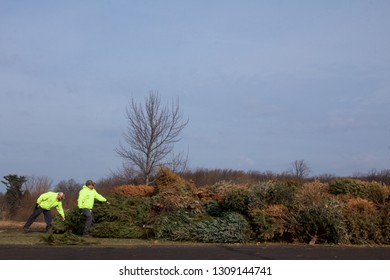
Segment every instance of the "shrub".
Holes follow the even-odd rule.
[[[130,238],[128,239],[137,238],[142,238],[145,236],[145,232],[141,226],[137,225],[132,222],[125,223],[119,220],[117,221],[106,221],[95,224],[91,229],[91,234],[96,237],[107,238]]]
[[[154,198],[155,200],[165,212],[173,212],[181,210],[186,210],[190,211],[194,213],[200,213],[204,212],[202,205],[197,196],[190,193],[181,195],[176,194],[167,187],[164,191],[161,190]]]
[[[167,212],[172,212],[180,210],[187,210],[191,211],[195,213],[202,213],[203,209],[198,196],[196,187],[192,184],[186,181],[177,175],[167,168],[161,167],[156,177],[157,192],[154,198],[160,205],[163,210]]]
[[[155,182],[157,189],[160,189],[169,186],[173,186],[185,192],[191,191],[191,189],[195,187],[193,186],[195,185],[191,184],[168,168],[163,166],[161,166],[156,176],[155,181]]]
[[[290,207],[294,200],[295,194],[297,192],[299,183],[295,181],[285,180],[278,180],[274,182],[274,187],[269,189],[267,196],[267,203],[270,204],[282,204],[288,206],[286,207]]]
[[[57,245],[61,246],[68,245],[89,245],[94,243],[88,242],[87,241],[79,236],[68,231],[63,234],[55,234],[51,233],[47,235],[41,237],[42,241],[50,245]]]
[[[270,205],[263,208],[253,208],[249,210],[249,215],[252,227],[256,235],[256,238],[262,241],[291,241],[292,236],[291,235],[290,229],[293,222],[293,218],[286,206],[280,204],[278,205]]]
[[[299,241],[312,244],[319,243],[325,243],[338,244],[344,242],[344,238],[345,230],[343,222],[340,202],[338,200],[331,198],[325,202],[325,205],[319,205],[305,206],[298,209],[294,213],[294,217],[297,222],[297,227],[294,236],[299,236]]]
[[[270,181],[264,182],[258,185],[252,186],[248,195],[248,200],[249,208],[260,208],[264,207],[268,205],[278,204],[282,204],[288,207],[290,207],[294,199],[294,195],[297,189],[296,185],[290,182],[281,180],[282,181]]]
[[[248,197],[249,189],[243,186],[235,186],[225,191],[223,200],[221,203],[222,207],[227,210],[225,211],[234,212],[244,213],[247,211],[248,199]]]
[[[252,186],[248,194],[248,207],[251,208],[262,208],[267,206],[268,204],[268,200],[269,194],[275,186],[275,183],[272,181],[262,182],[261,184]]]
[[[213,200],[211,200],[204,203],[203,202],[203,207],[206,212],[211,216],[216,217],[221,217],[225,212],[225,210],[220,202]]]
[[[359,198],[355,198],[348,201],[345,205],[343,211],[347,232],[347,236],[350,243],[355,244],[382,243],[381,224],[381,220],[380,215],[375,206],[373,202],[365,199]]]
[[[316,181],[299,185],[288,180],[268,181],[251,186],[239,185],[224,181],[198,189],[192,184],[166,168],[161,168],[155,179],[156,187],[125,185],[114,188],[113,196],[109,198],[110,204],[95,202],[94,214],[96,223],[90,230],[95,237],[122,238],[147,238],[153,235],[155,238],[182,241],[226,243],[246,242],[254,238],[260,241],[294,241],[314,243],[340,243],[347,242],[356,244],[381,243],[390,244],[390,206],[388,206],[389,191],[386,187],[374,182],[369,183],[350,179],[339,179],[327,184]],[[54,218],[53,225],[54,233],[81,234],[85,221],[79,208],[66,213],[66,222],[62,222],[58,215]],[[73,237],[68,235],[70,244]],[[55,244],[57,240],[47,240]]]
[[[151,213],[152,203],[152,199],[147,197],[143,198],[112,197],[108,200],[110,201],[110,206],[105,203],[95,203],[95,206],[93,210],[96,223],[99,223],[105,221],[111,222],[115,221],[128,222],[132,222],[140,226],[147,222],[149,218]]]
[[[344,242],[345,234],[345,228],[343,220],[342,206],[342,202],[328,194],[326,185],[316,181],[316,182],[305,184],[300,188],[295,197],[295,202],[292,212],[295,222],[294,236],[298,237],[299,241],[313,244],[316,243],[331,243],[336,244]]]
[[[53,232],[56,233],[64,233],[69,231],[70,232],[77,235],[82,235],[85,222],[85,219],[81,212],[82,211],[77,208],[76,209],[69,211],[68,210],[65,214],[66,220],[63,222],[61,217],[58,215],[53,219],[52,228]]]
[[[207,202],[217,203],[222,209],[219,210],[230,212],[236,212],[245,213],[247,210],[249,189],[245,186],[241,185],[236,185],[229,182],[222,181],[210,186],[204,187],[198,190],[197,194],[205,206],[210,206]]]
[[[230,182],[224,181],[220,181],[213,185],[203,187],[203,188],[198,189],[197,194],[199,198],[203,201],[214,200],[219,202],[223,202],[225,196],[228,191],[234,188],[236,188],[236,185]]]
[[[143,225],[148,222],[153,214],[152,207],[152,202],[151,198],[137,198],[115,197],[110,197],[111,204],[109,205],[102,203],[96,202],[93,210],[95,222],[94,226],[91,229],[91,234],[97,237],[130,238],[140,238],[144,236],[144,232]],[[81,235],[86,220],[79,209],[76,209],[66,214],[66,219],[64,224],[58,219],[54,219],[53,226],[54,232],[59,233],[70,231],[75,234]]]
[[[233,212],[228,212],[230,213],[225,213],[222,217],[218,217],[213,219],[205,220],[198,222],[193,225],[192,232],[192,237],[194,241],[209,243],[240,243],[249,241],[251,237],[252,233],[250,225],[243,215]]]
[[[156,216],[151,225],[153,230],[154,236],[159,239],[165,239],[175,241],[187,241],[191,240],[191,233],[192,229],[191,224],[193,216],[189,213],[184,211],[178,211],[174,213],[164,213],[160,215]]]
[[[380,213],[382,220],[382,227],[381,227],[383,239],[383,243],[386,244],[390,244],[390,206],[388,203],[387,205],[383,207],[380,209]]]
[[[386,187],[376,182],[367,182],[356,179],[343,178],[334,180],[329,183],[329,192],[335,195],[349,195],[353,197],[367,199],[372,201],[377,204],[383,204],[388,196],[388,192],[386,189]]]
[[[242,215],[233,212],[229,213],[224,213],[223,217],[212,217],[204,214],[198,215],[193,215],[190,213],[181,211],[181,212],[172,213],[168,215],[164,214],[157,216],[153,225],[154,234],[156,238],[166,239],[176,241],[185,241],[209,243],[227,243],[244,242],[249,241],[252,233],[248,222]]]
[[[318,181],[314,181],[314,182],[305,183],[302,188],[299,189],[296,194],[294,200],[295,205],[308,207],[309,206],[320,205],[318,206],[324,205],[325,201],[331,198],[331,194],[328,193],[329,188],[327,184],[322,183]]]
[[[154,193],[155,189],[151,186],[143,185],[121,185],[123,186],[114,187],[112,193],[113,195],[129,197],[141,197],[150,196]]]

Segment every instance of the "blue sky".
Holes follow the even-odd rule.
[[[328,173],[341,176],[390,168],[390,2],[385,0],[317,1],[123,1],[86,0],[82,1],[28,1],[0,0],[0,7],[0,166],[1,177],[11,174],[49,177],[54,183],[72,178],[79,182],[106,177],[121,167],[122,161],[115,152],[126,128],[125,111],[132,97],[142,103],[150,91],[158,91],[164,104],[178,99],[182,114],[190,120],[176,148],[177,152],[188,152],[189,168],[221,168],[281,172],[289,170],[292,161],[303,159],[309,164],[313,175]]]

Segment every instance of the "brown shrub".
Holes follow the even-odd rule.
[[[295,198],[295,202],[300,206],[304,206],[323,205],[326,200],[329,199],[330,195],[328,192],[328,185],[319,181],[314,181],[312,182],[306,183],[300,188],[296,194]]]
[[[388,204],[386,205],[380,209],[380,213],[382,218],[382,227],[383,243],[386,244],[390,244],[390,204]]]
[[[379,211],[376,208],[374,203],[366,199],[358,198],[353,198],[348,201],[345,205],[343,210],[343,214],[345,221],[347,232],[347,236],[350,242],[354,244],[382,243],[381,224],[381,219]]]
[[[294,236],[296,236],[300,242],[308,242],[309,244],[326,243],[338,244],[344,242],[345,236],[345,231],[343,221],[342,202],[336,199],[336,197],[328,192],[328,185],[315,180],[314,182],[305,183],[297,192],[295,196],[295,200],[292,208],[292,212],[295,220],[297,222],[294,227]]]
[[[158,173],[155,178],[156,188],[156,197],[159,203],[164,211],[172,212],[178,210],[188,210],[192,212],[199,213],[203,212],[203,211],[198,195],[198,191],[194,184],[190,182],[185,180],[166,167],[161,166]]]
[[[198,195],[202,200],[203,201],[214,200],[219,202],[223,202],[228,194],[229,194],[234,190],[240,189],[243,190],[248,191],[248,187],[247,186],[237,185],[233,183],[225,181],[221,181],[213,185],[200,188],[197,191]]]
[[[293,218],[287,207],[283,205],[279,204],[280,205],[269,205],[264,208],[253,208],[249,210],[249,215],[251,222],[259,240],[264,241],[280,241],[292,238],[290,233],[289,233],[291,226],[294,222]]]
[[[356,198],[357,197],[365,199],[370,200],[379,205],[383,205],[388,198],[389,193],[386,186],[380,183],[376,182],[366,182],[361,180],[348,178],[342,178],[333,180],[329,184],[329,190],[331,194],[338,195],[351,196]]]
[[[168,168],[161,165],[155,179],[155,183],[157,188],[166,186],[175,185],[186,185],[186,180],[185,180]]]
[[[114,195],[118,195],[128,197],[142,197],[151,196],[154,192],[154,188],[150,186],[144,185],[124,185],[122,186],[114,187],[112,191]]]

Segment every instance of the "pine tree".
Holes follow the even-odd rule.
[[[23,194],[22,187],[23,185],[27,180],[25,176],[19,176],[15,174],[11,174],[7,176],[2,177],[6,180],[1,182],[6,185],[6,192],[5,197],[7,204],[9,213],[11,218],[14,218],[18,211],[21,205],[21,202]]]

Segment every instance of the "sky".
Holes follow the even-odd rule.
[[[183,117],[189,119],[174,152],[188,154],[188,168],[201,168],[286,172],[294,160],[304,160],[311,169],[311,175],[329,174],[344,176],[390,168],[390,0],[275,1],[249,0],[190,0],[186,1],[86,0],[55,1],[0,0],[0,177],[11,174],[50,178],[55,184],[62,180],[72,179],[82,183],[88,179],[99,180],[119,170],[124,162],[115,152],[127,128],[126,109],[132,99],[142,104],[151,91],[158,92],[163,105],[178,101]]]

